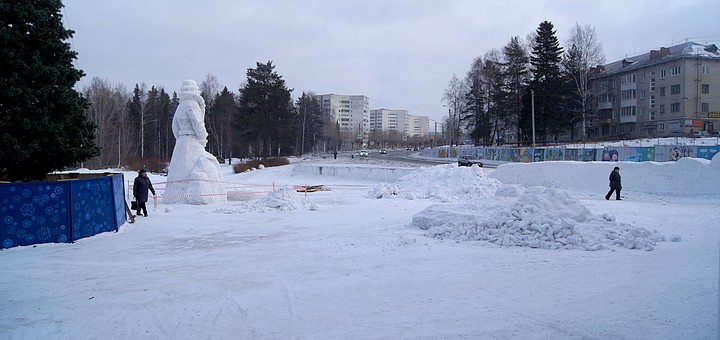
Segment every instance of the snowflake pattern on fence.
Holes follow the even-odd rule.
[[[0,245],[4,248],[50,242],[69,242],[107,231],[117,230],[121,224],[125,222],[123,176],[119,174],[111,177],[104,177],[66,182],[14,183],[0,185]]]
[[[61,222],[60,213],[60,207],[64,207],[67,203],[67,198],[62,187],[69,184],[59,183],[15,183],[0,185],[0,197],[3,197],[0,212],[0,220],[4,222],[0,227],[0,238],[3,248],[7,248],[34,244],[40,242],[62,242],[60,235],[64,236],[56,223]],[[55,218],[46,218],[49,216],[58,216]]]

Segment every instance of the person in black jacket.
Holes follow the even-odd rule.
[[[606,200],[609,200],[614,190],[616,193],[616,200],[621,200],[620,194],[622,187],[621,183],[620,168],[616,166],[610,174],[609,178],[610,184],[610,190],[605,197]]]
[[[137,216],[141,215],[141,209],[145,217],[148,216],[147,212],[146,203],[148,199],[148,190],[150,190],[155,197],[155,191],[150,180],[147,176],[145,169],[140,170],[138,176],[135,178],[133,188],[133,195],[137,203]]]

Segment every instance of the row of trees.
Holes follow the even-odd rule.
[[[209,74],[200,85],[201,93],[206,102],[206,127],[208,131],[208,151],[219,157],[262,157],[283,155],[302,154],[313,150],[320,141],[339,141],[339,133],[333,139],[334,124],[327,130],[322,110],[313,93],[305,91],[295,102],[291,97],[292,89],[287,88],[283,79],[274,69],[271,61],[247,70],[247,82],[236,95],[225,86],[221,89],[216,77]],[[175,140],[171,130],[172,119],[179,100],[176,93],[169,94],[163,87],[136,84],[131,94],[121,85],[95,78],[82,90],[89,103],[87,111],[88,117],[97,125],[96,142],[102,153],[85,164],[91,167],[120,166],[131,163],[133,158],[170,160]]]
[[[592,68],[604,62],[601,43],[597,39],[594,28],[577,24],[572,29],[564,51],[557,38],[552,23],[545,21],[540,24],[535,33],[528,36],[524,44],[519,37],[514,37],[500,50],[494,49],[489,51],[482,57],[475,58],[463,80],[454,75],[445,89],[442,100],[448,109],[446,122],[448,137],[451,143],[459,143],[468,138],[476,145],[488,145],[507,142],[526,144],[552,141],[565,131],[573,132],[578,125],[581,139],[585,140],[587,125],[593,116],[591,102],[593,96],[589,83]]]
[[[169,161],[174,145],[171,126],[173,114],[179,103],[177,95],[157,86],[136,85],[130,93],[121,85],[95,78],[79,93],[74,86],[84,74],[72,65],[76,55],[67,42],[73,32],[62,27],[61,0],[50,0],[13,5],[1,0],[0,16],[5,24],[0,32],[0,59],[5,60],[0,70],[0,139],[0,181],[39,180],[48,172],[84,162],[87,167],[115,167],[130,164],[134,158]],[[555,36],[552,24],[546,21],[541,24],[526,46],[515,36],[501,51],[492,50],[483,57],[475,59],[465,79],[461,80],[454,76],[442,97],[450,113],[444,128],[449,142],[458,143],[466,132],[476,144],[491,144],[504,136],[515,135],[516,140],[529,141],[531,131],[536,132],[542,142],[581,121],[583,131],[590,113],[588,79],[590,67],[602,63],[601,48],[592,29],[576,25],[567,44],[570,48],[564,53]],[[328,112],[324,112],[312,92],[304,92],[295,100],[271,61],[247,70],[247,81],[235,94],[226,87],[222,88],[211,74],[200,85],[207,104],[205,119],[209,134],[208,151],[220,157],[261,157],[275,155],[304,154],[321,148],[326,151],[342,148],[340,129]],[[373,134],[381,146],[398,146],[400,137],[390,134]],[[418,145],[427,141],[409,141]],[[536,119],[530,117],[534,110]]]
[[[78,165],[94,168],[117,167],[132,164],[147,164],[154,159],[160,164],[170,160],[175,141],[171,127],[174,112],[180,102],[175,92],[169,94],[162,87],[137,84],[131,92],[119,84],[95,78],[79,92],[74,86],[85,75],[72,64],[77,57],[68,42],[75,33],[62,27],[61,0],[50,0],[18,3],[0,0],[0,19],[3,23],[0,33],[0,57],[3,61],[0,73],[0,181],[42,180],[48,172]],[[247,70],[247,82],[236,95],[226,88],[220,88],[215,77],[209,76],[202,84],[202,93],[207,103],[206,124],[209,131],[208,151],[220,157],[245,157],[298,154],[313,150],[320,141],[333,145],[339,143],[339,128],[334,124],[325,124],[329,119],[324,116],[312,93],[304,93],[294,102],[281,76],[276,73],[271,61]]]

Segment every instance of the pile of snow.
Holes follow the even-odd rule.
[[[317,210],[317,206],[308,199],[294,190],[292,186],[283,186],[273,191],[266,196],[251,202],[243,202],[233,205],[233,208],[220,208],[215,210],[216,213],[232,214],[237,213],[262,212],[287,211],[304,210]]]
[[[425,230],[428,237],[466,241],[477,240],[486,241],[502,246],[516,246],[547,249],[573,249],[592,250],[609,249],[615,247],[634,249],[652,250],[657,242],[666,241],[665,237],[657,232],[616,222],[614,217],[608,214],[601,216],[594,215],[577,200],[569,196],[567,192],[545,187],[533,187],[526,189],[520,186],[507,185],[499,188],[494,199],[479,200],[460,204],[442,204],[430,206],[413,217],[411,226]],[[680,237],[673,234],[670,241],[679,241]]]
[[[372,198],[389,198],[422,199],[438,199],[444,202],[450,202],[492,197],[501,183],[497,180],[488,177],[486,170],[477,166],[465,167],[459,167],[453,163],[431,167],[421,168],[401,178],[395,183],[382,182],[367,195]]]

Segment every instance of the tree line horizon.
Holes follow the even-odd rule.
[[[73,66],[77,54],[67,42],[75,32],[62,27],[61,0],[49,0],[45,2],[0,7],[0,16],[8,18],[8,27],[0,35],[6,47],[0,54],[8,62],[2,69],[2,137],[5,146],[0,152],[0,180],[37,180],[51,171],[79,165],[90,168],[133,167],[154,160],[160,163],[169,162],[174,145],[171,124],[179,100],[175,92],[169,93],[162,87],[136,84],[131,92],[122,85],[95,77],[79,91],[74,88],[85,74]],[[441,99],[449,109],[443,129],[442,143],[459,144],[467,140],[476,145],[490,145],[503,141],[500,137],[516,130],[519,145],[529,140],[529,92],[534,94],[536,131],[541,141],[566,129],[581,116],[583,125],[590,114],[587,104],[592,96],[587,86],[589,70],[601,62],[601,45],[597,42],[593,28],[576,25],[571,33],[572,45],[565,55],[560,47],[551,23],[545,20],[524,46],[516,36],[500,51],[494,49],[475,59],[465,79],[461,80],[454,75]],[[207,150],[220,158],[255,158],[337,151],[354,147],[356,143],[341,132],[339,124],[329,111],[324,112],[311,90],[294,99],[282,76],[276,73],[272,60],[247,69],[246,80],[236,93],[219,84],[216,77],[210,74],[199,85],[206,104],[205,122],[209,134]],[[373,132],[369,137],[376,147],[429,146],[440,141],[428,138],[408,138],[392,132]]]

